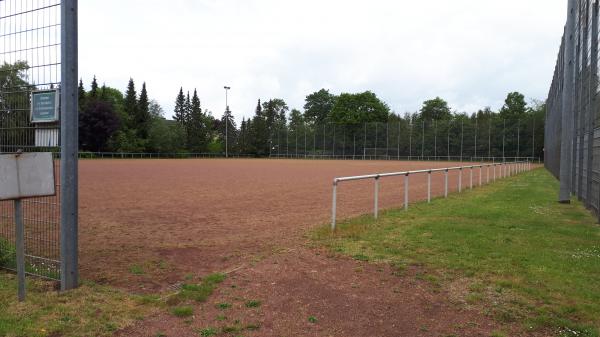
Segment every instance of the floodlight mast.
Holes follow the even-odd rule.
[[[225,138],[225,145],[226,149],[225,150],[226,158],[228,158],[228,127],[229,115],[228,96],[228,91],[232,88],[228,86],[224,86],[226,97],[226,101],[225,120],[226,131]]]

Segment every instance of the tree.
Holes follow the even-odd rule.
[[[322,89],[307,96],[306,96],[304,108],[305,111],[304,116],[308,122],[317,123],[322,123],[327,120],[335,104],[337,97],[334,95],[329,93],[329,91],[325,89]]]
[[[520,118],[526,114],[528,110],[524,95],[518,92],[512,92],[507,95],[504,106],[500,109],[500,114],[504,119],[508,119],[515,120]]]
[[[452,117],[451,111],[447,102],[439,97],[429,100],[425,101],[420,111],[421,118],[427,121],[436,120],[446,120]]]
[[[164,110],[156,100],[151,100],[149,104],[149,113],[152,120],[159,118],[163,118],[164,116]]]
[[[206,118],[202,112],[200,99],[199,99],[196,88],[194,89],[194,93],[189,105],[190,112],[186,124],[186,131],[188,135],[188,147],[191,152],[204,152],[206,149],[208,136],[207,131]],[[185,107],[188,103],[186,99],[184,106]]]
[[[183,92],[183,88],[181,87],[176,99],[175,103],[174,114],[174,120],[180,123],[182,126],[185,125],[186,116],[185,115],[185,97]]]
[[[149,130],[151,125],[151,118],[149,108],[149,104],[150,104],[146,87],[146,83],[144,81],[137,105],[135,111],[135,117],[134,121],[138,136],[142,139],[148,139]]]
[[[137,92],[136,94],[134,79],[130,78],[125,96],[124,103],[124,109],[127,116],[126,124],[127,128],[135,130],[136,126],[135,125],[135,119],[137,107],[138,107],[137,102]]]
[[[331,121],[336,123],[351,124],[355,125],[358,124],[374,122],[387,122],[390,114],[390,110],[386,103],[382,101],[373,93],[367,90],[366,92],[355,94],[344,93],[339,96],[330,114]]]
[[[79,115],[79,140],[80,148],[87,151],[98,152],[106,150],[109,140],[117,130],[119,126],[119,119],[113,107],[110,103],[96,99],[92,99],[88,103],[83,111]]]
[[[289,108],[283,99],[279,99],[275,98],[263,103],[262,108],[262,115],[264,116],[267,127],[272,132],[275,128],[279,128],[286,125],[286,115]]]
[[[4,138],[1,145],[9,146],[16,145],[22,146],[31,144],[34,138],[33,129],[30,122],[29,115],[30,102],[29,97],[29,91],[35,89],[30,86],[27,80],[27,71],[29,68],[27,62],[19,61],[12,64],[4,63],[0,68],[0,129],[12,129],[7,137],[0,131],[0,138]],[[9,148],[8,151],[14,151],[14,148]],[[4,150],[0,145],[0,153]],[[26,145],[24,141],[31,143]]]
[[[236,124],[231,112],[227,106],[223,115],[217,124],[218,140],[225,146],[227,146],[229,151],[235,151],[237,128]]]
[[[248,145],[250,149],[251,153],[260,156],[264,156],[269,154],[270,147],[272,146],[269,130],[267,126],[267,121],[262,109],[261,102],[259,98],[254,117],[249,121],[248,130],[249,138]]]
[[[98,97],[98,85],[97,80],[95,75],[94,74],[93,80],[91,85],[90,96],[90,97],[94,99]]]
[[[151,127],[149,131],[149,136],[147,148],[153,152],[162,153],[176,153],[184,150],[185,138],[185,131],[181,125],[175,121],[169,121],[162,117],[152,118]]]
[[[291,129],[295,131],[299,129],[304,123],[305,121],[305,117],[300,111],[296,109],[292,109],[290,113],[289,124]]]
[[[80,79],[78,90],[78,101],[79,111],[80,113],[84,111],[86,103],[86,92],[83,83],[82,79]]]
[[[29,102],[28,94],[29,88],[29,84],[27,80],[27,71],[29,67],[26,61],[18,61],[13,64],[4,63],[0,68],[0,108],[5,114],[4,118],[9,116],[7,115],[20,114],[26,117],[24,121],[28,124],[27,114],[28,116]],[[26,103],[26,107],[22,105]]]

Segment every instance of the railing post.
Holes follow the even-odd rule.
[[[432,173],[430,170],[428,173],[428,203],[432,202],[431,201],[431,177]]]
[[[379,187],[379,176],[377,176],[376,178],[375,176],[375,180],[374,203],[374,218],[377,219],[378,219],[378,205]]]
[[[409,198],[409,173],[406,173],[404,181],[404,209],[407,210],[408,210]]]
[[[444,197],[447,198],[448,196],[448,169],[446,169],[445,172],[445,190]]]
[[[337,197],[337,183],[338,185],[337,179],[334,179],[333,186],[332,206],[332,220],[331,227],[332,231],[335,231],[336,227],[336,217]]]
[[[462,166],[459,170],[458,188],[458,192],[461,193],[462,191],[462,173],[463,169]]]
[[[487,180],[486,184],[489,184],[490,182],[490,165],[488,165],[487,168],[487,176],[486,179],[487,177],[486,181]],[[495,171],[495,164],[492,164],[492,168],[493,166]]]
[[[482,166],[478,167],[480,168],[479,179],[479,185],[481,188],[482,184],[482,178],[483,168]]]
[[[474,167],[472,165],[470,168],[470,188],[472,191],[473,187],[473,171]]]
[[[497,164],[494,164],[493,167],[493,180],[491,180],[495,182],[496,180],[496,168]]]

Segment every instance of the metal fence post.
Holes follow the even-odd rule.
[[[432,173],[430,170],[428,173],[428,203],[432,202],[431,201],[431,177]]]
[[[404,183],[404,209],[407,210],[408,210],[409,197],[409,174],[408,172],[405,176]]]
[[[378,206],[379,188],[379,177],[378,175],[375,179],[374,194],[374,218],[377,219],[378,219]]]
[[[463,169],[462,166],[459,170],[458,187],[458,192],[461,193],[462,191],[462,173]]]
[[[478,167],[480,168],[479,179],[479,185],[481,188],[482,184],[482,180],[483,168],[482,166]]]
[[[18,301],[21,302],[25,301],[25,275],[26,271],[25,264],[25,235],[24,222],[22,202],[19,198],[14,201],[14,214],[16,227],[15,232],[15,239],[16,261],[18,284]]]
[[[60,192],[61,202],[60,250],[61,254],[61,290],[65,291],[78,287],[78,198],[78,111],[78,0],[61,0],[61,56],[62,60],[61,77],[61,184]]]
[[[336,227],[336,218],[337,198],[337,179],[334,179],[333,186],[332,205],[332,220],[331,227],[332,231],[335,231]]]
[[[445,170],[445,176],[444,174],[445,180],[445,191],[444,195],[446,199],[448,196],[448,169]]]
[[[473,187],[473,171],[474,167],[472,165],[470,168],[470,188],[472,191]]]

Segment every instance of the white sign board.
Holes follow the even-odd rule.
[[[21,154],[12,154],[0,155],[0,200],[12,200],[17,199],[48,196],[55,195],[55,186],[53,157],[51,153],[23,153]]]

